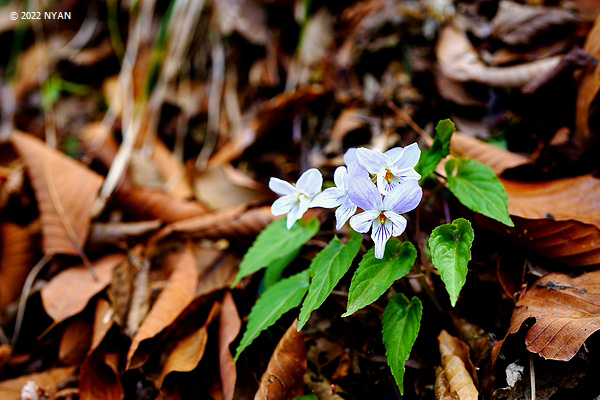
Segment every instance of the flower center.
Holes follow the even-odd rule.
[[[380,213],[379,218],[381,224],[384,225],[387,219],[387,217],[382,213]]]
[[[393,175],[392,174],[389,170],[386,170],[385,176],[384,179],[389,183],[391,183]]]

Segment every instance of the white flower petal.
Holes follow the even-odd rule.
[[[340,166],[335,170],[334,175],[334,181],[335,185],[339,188],[345,188],[344,183],[345,178],[347,174],[347,170],[346,167]]]
[[[301,199],[300,202],[295,204],[292,208],[288,214],[287,219],[286,225],[289,230],[296,221],[302,217],[304,213],[308,210],[308,206],[311,200],[306,201],[306,200]]]
[[[385,177],[385,173],[377,175],[377,185],[379,190],[381,194],[386,195],[398,186],[401,180],[396,176],[392,174],[389,182]]]
[[[298,199],[293,195],[288,195],[279,198],[272,203],[271,210],[272,214],[276,216],[285,214],[289,212],[294,207],[297,202],[298,204]]]
[[[384,154],[388,156],[392,162],[392,163],[396,161],[399,157],[401,157],[404,151],[404,148],[400,147],[395,147],[391,149],[390,149],[384,153]]]
[[[384,255],[386,243],[392,235],[392,222],[387,219],[383,225],[377,217],[373,222],[373,228],[371,236],[374,242],[375,246],[375,258],[382,259]]]
[[[401,178],[401,180],[418,180],[422,177],[421,176],[420,174],[416,172],[414,168],[405,168],[395,172],[396,175]]]
[[[362,233],[366,233],[369,229],[375,219],[379,216],[379,212],[370,210],[372,211],[365,211],[350,218],[350,226],[356,231]]]
[[[416,142],[412,144],[405,147],[400,157],[392,161],[392,167],[395,169],[414,168],[419,161],[421,152]]]
[[[347,190],[335,187],[326,189],[322,192],[316,195],[310,204],[310,207],[314,207],[333,208],[339,206],[344,200],[347,195]]]
[[[346,152],[343,157],[345,165],[348,166],[354,162],[358,162],[357,155],[356,156],[357,149],[355,148],[351,148],[346,151]]]
[[[344,202],[337,208],[335,212],[336,222],[336,230],[340,230],[351,216],[353,216],[357,209],[357,206],[352,203],[347,197]]]
[[[386,210],[390,210],[400,214],[408,212],[416,208],[419,204],[422,197],[422,190],[417,181],[415,180],[407,180],[398,185],[399,186],[387,194],[383,201],[383,208]]]
[[[406,228],[407,220],[402,216],[392,211],[385,211],[384,214],[388,220],[392,222],[392,236],[396,237],[402,234]]]
[[[300,191],[312,197],[321,191],[323,180],[321,173],[317,168],[311,168],[303,173],[298,180],[296,184],[296,188]]]
[[[382,210],[382,201],[380,192],[377,188],[369,179],[362,177],[357,177],[350,180],[348,186],[348,194],[351,201],[356,205],[364,210]]]
[[[375,152],[365,148],[357,148],[357,157],[361,165],[366,168],[368,172],[374,174],[378,174],[386,168],[391,162],[389,157],[379,152]]]
[[[297,189],[293,185],[286,181],[277,178],[271,177],[269,183],[269,188],[274,192],[280,195],[288,195],[296,193]]]

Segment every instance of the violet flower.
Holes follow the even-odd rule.
[[[398,186],[401,182],[409,180],[420,180],[420,175],[413,169],[420,159],[420,150],[415,142],[414,143],[403,148],[399,147],[393,148],[383,153],[365,148],[359,148],[356,152],[356,156],[360,164],[370,173],[376,175],[377,186],[381,194],[385,195]]]
[[[350,177],[347,168],[342,166],[337,168],[334,174],[334,182],[337,187],[331,187],[316,195],[309,207],[316,207],[331,208],[338,207],[335,212],[336,220],[336,230],[340,230],[346,222],[356,211],[358,207],[348,199],[348,181]]]
[[[375,257],[379,259],[383,258],[386,244],[390,237],[400,235],[406,229],[407,220],[399,214],[409,212],[417,207],[422,197],[422,191],[417,180],[407,180],[399,184],[383,198],[375,185],[368,178],[358,177],[349,181],[348,189],[350,200],[365,211],[350,218],[350,226],[357,232],[366,233],[372,227],[371,236],[375,245]]]
[[[312,207],[311,203],[316,195],[321,191],[323,180],[322,176],[319,170],[312,168],[302,174],[298,180],[295,186],[283,180],[272,177],[269,182],[269,188],[274,192],[282,196],[273,203],[271,207],[271,211],[273,215],[280,215],[287,214],[286,226],[289,230],[296,221],[302,217],[309,207]]]

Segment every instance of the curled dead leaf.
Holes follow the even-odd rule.
[[[255,396],[254,400],[283,400],[304,394],[303,382],[303,378],[307,363],[306,354],[306,350],[302,332],[297,332],[297,318],[286,332],[278,344],[271,358],[266,371],[262,376],[260,386]]]
[[[440,69],[446,77],[461,82],[472,81],[495,87],[516,88],[522,87],[534,78],[546,74],[557,66],[561,60],[558,56],[541,59],[518,65],[505,67],[489,67],[483,63],[464,32],[450,24],[442,29],[436,48],[436,53]]]
[[[474,371],[474,367],[470,361],[468,354],[468,347],[465,343],[450,335],[443,329],[438,337],[443,369],[452,391],[456,393],[461,400],[478,400],[478,392],[473,382],[473,379],[467,369],[466,365],[470,365]],[[468,362],[465,365],[464,359]]]
[[[578,92],[576,106],[576,132],[579,138],[583,140],[587,139],[590,135],[590,128],[589,124],[590,112],[590,108],[600,89],[600,63],[592,69],[588,69],[581,79]],[[592,28],[589,32],[584,45],[583,49],[592,56],[598,59],[600,58],[600,17],[597,17]]]
[[[125,256],[121,254],[113,254],[104,257],[96,261],[92,262],[92,267],[97,276],[96,281],[85,266],[73,267],[61,272],[49,281],[47,285],[42,288],[41,292],[42,302],[45,310],[52,319],[57,323],[81,312],[86,306],[89,300],[108,285],[112,275],[112,271],[114,267],[124,260]]]
[[[169,262],[174,264],[174,268],[167,285],[161,292],[133,338],[127,357],[127,369],[139,367],[147,359],[146,355],[142,355],[135,357],[139,346],[142,341],[152,338],[174,322],[181,312],[191,303],[195,296],[196,289],[198,278],[198,272],[194,256],[189,247],[186,247],[184,251],[169,256]]]
[[[461,400],[459,396],[456,392],[451,389],[448,379],[444,370],[442,367],[436,366],[435,397],[436,400]]]
[[[81,367],[79,382],[79,398],[82,400],[122,400],[124,397],[124,391],[121,384],[118,369],[118,365],[119,357],[118,353],[107,353],[99,351],[95,351],[89,356],[88,356]]]
[[[82,318],[77,318],[68,323],[68,324],[64,331],[60,341],[58,359],[65,364],[79,365],[83,362],[89,349],[92,335],[92,327],[89,322]]]
[[[588,337],[600,328],[600,271],[592,271],[575,278],[571,278],[564,274],[552,273],[543,277],[536,282],[517,303],[505,338],[497,343],[493,348],[492,359],[495,363],[504,342],[511,334],[516,333],[527,319],[533,318],[537,321],[528,331],[525,340],[527,349],[547,359],[566,361],[572,359]]]
[[[40,213],[43,239],[42,246],[45,254],[58,254],[83,255],[82,249],[87,237],[91,221],[91,209],[103,181],[102,177],[82,164],[51,148],[37,138],[21,132],[16,131],[11,135],[11,140],[17,151],[23,159],[34,190]]]
[[[96,305],[90,350],[89,349],[88,356],[99,346],[113,324],[113,320],[111,317],[112,311],[110,303],[105,298],[99,298]]]

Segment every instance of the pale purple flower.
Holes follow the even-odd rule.
[[[358,177],[349,181],[348,187],[350,200],[365,211],[350,218],[350,226],[357,232],[366,233],[372,227],[371,236],[375,245],[375,257],[379,259],[383,258],[386,244],[390,237],[400,235],[406,229],[407,220],[399,214],[409,212],[417,207],[422,197],[422,190],[416,180],[407,180],[398,185],[383,198],[377,188],[369,179]]]
[[[316,207],[331,208],[338,207],[335,212],[336,220],[336,229],[340,230],[349,218],[356,212],[357,208],[350,200],[348,197],[348,183],[350,176],[346,168],[342,166],[337,168],[334,174],[334,182],[337,187],[331,187],[316,195],[309,207]]]
[[[295,186],[283,180],[272,177],[269,182],[269,188],[274,192],[282,196],[273,203],[271,207],[271,211],[273,215],[280,215],[287,214],[286,226],[289,230],[297,220],[306,212],[314,198],[321,190],[323,179],[319,170],[312,168],[302,174],[298,180]]]
[[[393,148],[383,153],[364,148],[357,149],[356,156],[360,164],[370,173],[376,175],[377,186],[381,194],[386,194],[390,192],[402,182],[409,180],[420,180],[420,175],[413,169],[420,159],[420,151],[417,144],[415,143],[403,148],[399,147]]]

